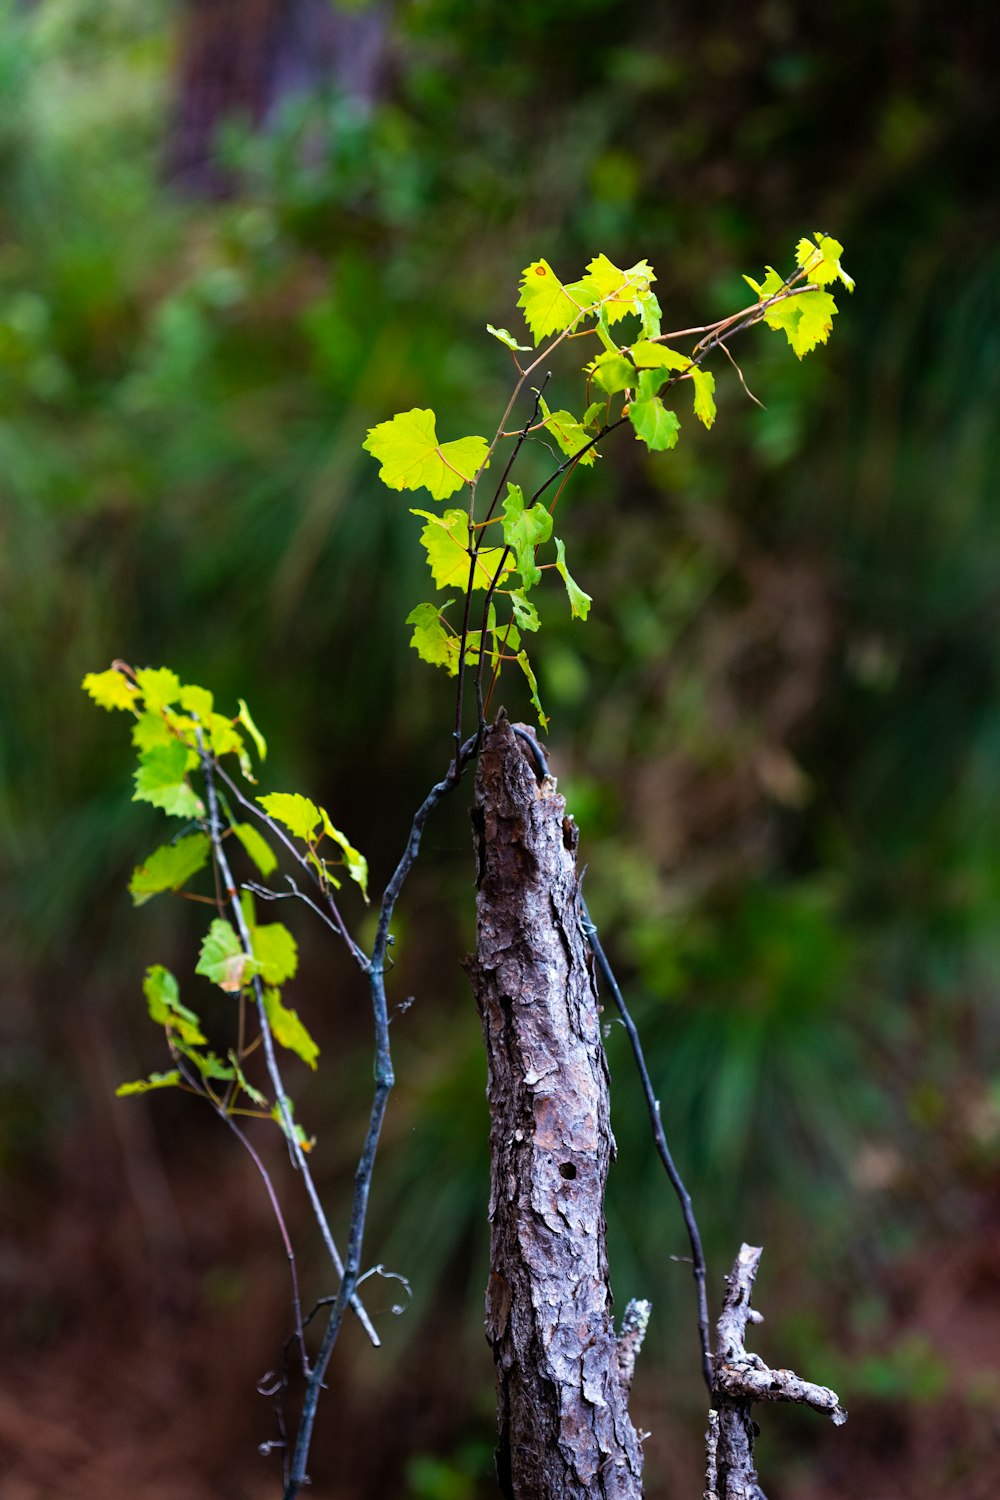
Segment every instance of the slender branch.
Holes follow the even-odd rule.
[[[267,1071],[276,1095],[276,1103],[292,1160],[302,1177],[324,1243],[343,1287],[344,1265],[334,1239],[301,1145],[298,1140],[279,1066],[264,1002],[263,986],[259,975],[254,975],[252,981]],[[198,741],[209,809],[209,831],[218,870],[224,885],[224,894],[233,916],[243,952],[253,959],[252,940],[221,838],[218,802],[214,776],[216,763],[206,750],[199,728]],[[372,1343],[378,1348],[380,1340],[360,1300],[352,1296],[351,1305]]]
[[[248,811],[253,814],[286,849],[324,896],[330,909],[337,932],[343,938],[360,967],[366,967],[367,957],[352,937],[344,921],[328,884],[321,880],[315,869],[297,847],[285,830],[260,807],[246,797],[218,761],[213,760],[213,771],[225,784],[236,800]]]
[[[380,904],[379,917],[368,970],[374,1029],[375,1059],[375,1083],[367,1130],[355,1172],[351,1218],[343,1275],[313,1368],[308,1378],[293,1458],[284,1493],[284,1500],[294,1500],[307,1478],[307,1464],[320,1393],[348,1302],[353,1300],[360,1272],[361,1254],[375,1157],[388,1100],[394,1082],[390,1046],[389,1020],[384,981],[385,956],[391,941],[389,929],[396,903],[419,853],[424,826],[434,807],[458,785],[466,765],[476,752],[478,734],[460,746],[445,776],[433,786],[414,816],[407,845],[387,885]]]

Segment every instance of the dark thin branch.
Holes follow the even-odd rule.
[[[276,1103],[292,1161],[300,1173],[312,1206],[314,1215],[331,1260],[343,1285],[343,1264],[302,1148],[298,1140],[279,1066],[264,1002],[263,985],[259,975],[254,975],[252,981],[267,1071],[276,1096]],[[243,952],[252,959],[254,955],[251,937],[222,841],[215,779],[216,761],[205,749],[199,728],[198,742],[209,810],[209,832],[213,847],[216,866],[224,886],[224,894],[233,916]],[[374,1345],[379,1346],[380,1340],[360,1300],[352,1296],[351,1305]]]
[[[581,890],[578,897],[581,924],[594,956],[598,968],[613,997],[628,1036],[646,1100],[656,1148],[680,1204],[691,1249],[693,1272],[696,1285],[703,1377],[710,1393],[713,1381],[706,1285],[706,1269],[701,1239],[690,1196],[674,1162],[663,1129],[659,1102],[654,1092],[637,1029],[625,1003],[621,990],[601,944]],[[520,726],[513,726],[515,733],[530,750],[542,779],[550,775],[547,757],[534,735]]]
[[[622,993],[604,951],[581,890],[579,900],[581,920],[598,968],[613,997],[628,1037],[646,1100],[655,1146],[680,1205],[691,1249],[693,1274],[696,1286],[699,1336],[701,1347],[702,1374],[708,1389],[712,1389],[712,1368],[706,1286],[706,1268],[701,1239],[690,1196],[674,1162],[663,1129],[659,1101],[656,1097],[649,1074],[637,1028],[626,1006]]]
[[[368,969],[374,1028],[375,1082],[368,1126],[355,1172],[352,1210],[343,1275],[313,1368],[308,1378],[291,1468],[285,1485],[284,1500],[294,1500],[307,1478],[307,1466],[320,1392],[348,1303],[354,1296],[359,1276],[364,1232],[375,1159],[388,1099],[394,1083],[390,1045],[389,1020],[384,981],[385,956],[390,942],[389,929],[397,900],[419,853],[424,826],[433,809],[458,783],[478,744],[478,734],[460,746],[444,778],[434,785],[414,816],[407,845],[386,887],[380,905],[378,923]]]
[[[365,968],[368,959],[363,951],[353,939],[344,921],[328,884],[321,879],[315,869],[297,847],[287,832],[259,806],[248,799],[219,763],[213,759],[212,763],[214,772],[225,784],[240,805],[255,816],[286,849],[324,896],[330,909],[337,932],[343,938],[360,967]]]

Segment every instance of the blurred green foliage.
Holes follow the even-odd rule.
[[[764,1302],[813,1298],[820,1269],[847,1301],[948,1221],[968,1228],[1000,1155],[998,1091],[1000,657],[996,574],[1000,304],[997,204],[985,144],[994,121],[995,16],[858,0],[826,9],[776,1],[627,13],[609,0],[516,6],[424,0],[383,13],[384,79],[374,106],[322,85],[276,100],[264,124],[220,121],[216,157],[230,191],[211,199],[187,196],[165,167],[176,122],[176,6],[43,0],[0,8],[0,800],[6,891],[0,939],[11,999],[1,1022],[0,1163],[17,1179],[82,1117],[79,1065],[58,1036],[82,993],[113,1023],[126,1077],[145,1066],[138,978],[147,959],[191,939],[184,910],[129,916],[123,887],[151,825],[129,801],[125,750],[79,696],[80,677],[122,655],[138,666],[166,661],[228,701],[246,695],[273,748],[272,786],[298,786],[324,801],[385,876],[413,807],[447,760],[448,690],[408,660],[403,616],[422,586],[415,527],[359,448],[368,425],[415,404],[447,407],[460,430],[486,430],[507,394],[507,358],[482,325],[512,325],[516,274],[536,254],[572,268],[596,250],[656,263],[669,322],[698,324],[730,307],[739,279],[818,226],[844,239],[858,284],[830,347],[800,366],[759,332],[736,353],[761,412],[728,367],[718,368],[719,426],[650,463],[627,438],[567,498],[577,577],[603,602],[586,627],[554,622],[541,669],[554,761],[583,829],[588,899],[641,1022],[671,1141],[710,1233],[715,1279],[742,1236],[767,1244]],[[475,1020],[455,959],[470,936],[471,875],[462,809],[443,814],[399,925],[397,997],[419,1000],[395,1025],[399,1079],[376,1202],[378,1256],[416,1280],[419,1309],[483,1234],[486,1127]],[[694,1355],[671,1331],[691,1312],[679,1222],[650,1151],[621,1036],[609,1025],[619,1156],[608,1206],[619,1295],[648,1294],[665,1313],[650,1335],[695,1404]],[[364,1087],[362,1020],[316,1012],[302,1011],[344,1057],[341,1105],[306,1088],[301,1099],[346,1181],[354,1138],[337,1132]],[[864,1355],[859,1389],[918,1398],[938,1379],[933,1353],[914,1341]],[[471,1495],[470,1464],[426,1458],[409,1475],[413,1495]],[[802,1356],[815,1364],[836,1340],[837,1310],[820,1307]],[[303,939],[319,1003],[329,993],[320,939]]]

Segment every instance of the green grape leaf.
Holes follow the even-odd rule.
[[[204,1044],[206,1039],[201,1031],[199,1016],[180,1003],[178,982],[171,972],[161,965],[154,965],[147,968],[143,984],[143,990],[150,1017],[154,1022],[165,1026],[183,1043],[190,1045]]]
[[[269,816],[289,830],[294,836],[308,843],[312,842],[321,825],[322,819],[320,809],[309,799],[298,793],[270,793],[255,799]]]
[[[238,720],[248,732],[255,746],[259,759],[263,762],[267,756],[267,746],[266,741],[256,725],[244,700],[238,698],[239,711]]]
[[[716,417],[716,406],[714,398],[715,382],[714,375],[710,372],[704,371],[697,366],[691,365],[690,378],[694,385],[694,413],[707,429],[712,427]]]
[[[290,931],[282,923],[273,923],[258,926],[254,924],[251,929],[251,945],[254,953],[256,969],[267,984],[279,985],[295,976],[298,964],[298,953],[296,941]]]
[[[169,890],[176,891],[195,873],[205,866],[209,859],[210,841],[208,835],[199,832],[180,838],[177,842],[161,846],[145,862],[134,870],[128,888],[136,907],[140,906],[157,894]]]
[[[269,1109],[269,1101],[264,1094],[249,1083],[241,1067],[235,1052],[231,1050],[227,1055],[232,1069],[233,1075],[240,1087],[248,1096],[254,1104],[263,1109]]]
[[[241,734],[236,729],[233,721],[225,716],[213,712],[209,716],[205,725],[204,737],[207,747],[219,756],[231,753],[241,754],[245,752],[245,745]]]
[[[648,262],[644,260],[625,270],[618,269],[604,254],[600,254],[587,265],[588,281],[595,285],[603,314],[609,324],[613,324],[631,313],[641,313],[642,298],[649,294],[651,282],[657,279]]]
[[[567,411],[562,410],[551,413],[543,398],[539,398],[542,411],[545,419],[543,424],[552,435],[560,449],[569,457],[574,457],[592,438],[580,422]],[[592,466],[597,455],[595,447],[590,447],[579,460],[580,464],[585,467]]]
[[[172,815],[190,819],[204,817],[204,805],[185,780],[189,751],[181,742],[174,740],[168,744],[141,751],[139,768],[134,774],[136,789],[132,800],[146,801]]]
[[[635,387],[637,377],[635,369],[630,361],[617,350],[606,351],[596,358],[587,368],[596,384],[610,395]],[[589,425],[585,414],[584,425]]]
[[[832,237],[817,231],[813,242],[803,237],[798,243],[796,250],[796,261],[801,270],[805,270],[810,280],[819,285],[825,285],[839,278],[850,292],[854,292],[855,282],[842,267],[840,257],[843,253],[843,245]]]
[[[180,706],[203,723],[207,722],[213,710],[213,694],[208,690],[195,685],[185,685],[180,688],[178,699]]]
[[[409,643],[418,653],[421,659],[433,665],[444,666],[452,677],[457,674],[460,640],[458,635],[447,628],[442,618],[439,606],[431,603],[417,605],[406,617],[406,624],[415,626]]]
[[[517,558],[517,567],[525,592],[541,580],[541,572],[534,560],[535,548],[549,539],[552,531],[552,517],[544,506],[525,507],[523,492],[519,486],[508,481],[508,493],[503,505],[503,532],[505,541],[514,551]]]
[[[593,598],[577,585],[566,567],[564,543],[555,537],[555,544],[557,555],[556,567],[564,582],[570,604],[572,617],[586,621]]]
[[[292,1129],[291,1136],[304,1152],[309,1152],[315,1144],[316,1137],[307,1137],[302,1126],[293,1121],[294,1104],[291,1098],[283,1095],[284,1112],[279,1104],[272,1106],[271,1116],[280,1127],[287,1138],[290,1134],[286,1124],[285,1113],[292,1119]]]
[[[86,674],[82,681],[82,687],[91,697],[97,705],[109,711],[118,709],[129,710],[135,708],[140,695],[121,671],[112,668],[102,672]]]
[[[368,867],[366,858],[355,848],[341,831],[334,826],[325,808],[320,808],[324,831],[340,847],[349,876],[360,888],[366,902],[368,901],[367,883],[368,877]]]
[[[536,632],[540,626],[540,619],[537,609],[533,603],[527,599],[522,590],[513,590],[508,594],[513,608],[514,618],[519,629],[530,632]]]
[[[439,588],[455,587],[465,591],[470,577],[470,557],[468,549],[468,516],[464,510],[449,509],[440,517],[419,509],[411,509],[411,513],[426,520],[427,524],[421,531],[420,540],[426,551],[434,583]],[[502,547],[480,548],[472,578],[473,588],[486,589],[492,584],[505,551]],[[506,562],[500,575],[501,580],[511,569],[511,564]]]
[[[607,400],[602,400],[593,403],[587,408],[582,419],[582,426],[588,430],[598,427],[608,411],[609,404]]]
[[[486,326],[487,332],[513,351],[530,351],[531,346],[519,345],[507,329],[494,327],[489,322]]]
[[[662,311],[656,294],[650,291],[639,298],[643,337],[647,340],[658,338],[661,332],[661,325]]]
[[[120,1084],[115,1091],[116,1097],[125,1097],[142,1094],[157,1089],[179,1086],[183,1084],[182,1074],[177,1069],[162,1073],[153,1073],[146,1079]]]
[[[138,750],[143,751],[159,746],[177,743],[176,738],[162,713],[142,712],[133,724],[131,733],[132,743]]]
[[[526,652],[522,650],[516,654],[516,659],[522,670],[529,686],[532,705],[535,709],[541,726],[543,730],[547,729],[549,721],[543,709],[539,699],[537,681]]]
[[[832,330],[832,320],[838,311],[833,297],[825,292],[818,291],[803,294],[797,322],[783,328],[790,344],[799,359],[818,345],[826,342]]]
[[[400,414],[370,429],[362,446],[381,464],[379,476],[388,488],[397,490],[427,488],[435,500],[444,500],[470,482],[487,459],[489,445],[483,437],[472,436],[439,445],[436,433],[436,418],[433,410],[417,408]]]
[[[631,354],[636,367],[640,369],[664,369],[674,371],[685,371],[693,364],[689,357],[662,344],[648,341],[639,341],[632,347]]]
[[[632,402],[627,415],[637,435],[652,451],[666,451],[677,445],[680,423],[674,412],[665,408],[659,396],[653,396],[647,400]]]
[[[296,1054],[315,1072],[320,1050],[295,1011],[284,1006],[278,988],[264,989],[264,1007],[273,1036],[278,1043]]]
[[[212,921],[208,934],[203,940],[195,973],[206,977],[228,993],[238,994],[258,971],[260,966],[243,951],[239,936],[227,919],[217,918]]]
[[[233,1065],[223,1062],[213,1050],[203,1053],[182,1044],[177,1044],[177,1050],[193,1063],[203,1078],[221,1081],[234,1081],[236,1076]]]
[[[267,842],[257,829],[251,824],[245,822],[233,825],[232,831],[260,873],[266,879],[278,865],[277,858]]]
[[[595,299],[582,284],[565,287],[544,259],[532,263],[523,271],[517,306],[523,310],[526,322],[536,345],[545,337],[568,328],[590,307]]]
[[[146,669],[136,671],[136,682],[143,696],[146,709],[152,712],[168,707],[179,699],[181,688],[180,680],[174,672],[168,668]]]

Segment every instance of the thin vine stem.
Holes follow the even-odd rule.
[[[267,1071],[276,1096],[276,1103],[292,1162],[300,1173],[328,1254],[343,1285],[344,1265],[296,1131],[275,1050],[264,1001],[263,985],[259,975],[254,974],[252,983]],[[242,950],[249,959],[254,957],[252,940],[223,844],[215,783],[216,763],[206,750],[199,727],[197,735],[209,811],[209,833],[213,848],[216,866],[223,883],[224,896],[232,913]],[[370,1340],[377,1348],[381,1341],[359,1298],[351,1297],[351,1305]]]

